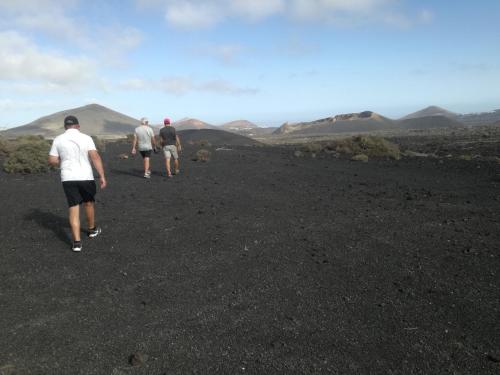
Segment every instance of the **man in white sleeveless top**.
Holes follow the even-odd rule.
[[[135,155],[138,149],[143,159],[144,173],[144,177],[149,179],[151,177],[150,160],[151,154],[153,150],[156,150],[156,142],[152,128],[150,127],[146,118],[141,118],[141,125],[135,129],[133,144],[132,149],[132,154]]]
[[[101,232],[101,228],[95,225],[95,213],[94,206],[96,190],[96,186],[90,160],[99,174],[101,190],[105,188],[107,184],[102,161],[96,149],[94,142],[91,137],[80,132],[80,126],[77,118],[73,116],[67,116],[64,121],[65,132],[54,139],[49,155],[49,163],[54,166],[60,166],[62,183],[69,207],[69,221],[73,239],[72,250],[79,252],[82,248],[80,233],[80,204],[84,205],[88,227],[88,237],[93,238],[98,236]]]

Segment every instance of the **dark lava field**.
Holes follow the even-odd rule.
[[[420,158],[355,162],[325,154],[296,158],[293,148],[243,144],[238,138],[210,139],[211,161],[196,162],[191,159],[200,146],[185,134],[180,174],[170,179],[164,176],[162,155],[154,155],[152,180],[143,179],[140,158],[119,159],[120,154],[130,152],[130,144],[108,144],[104,156],[109,187],[97,194],[97,220],[103,229],[102,236],[92,240],[84,238],[82,253],[71,252],[66,202],[57,172],[39,175],[0,175],[0,374],[164,375],[169,374],[444,374],[463,375],[500,374],[500,164],[491,161]]]

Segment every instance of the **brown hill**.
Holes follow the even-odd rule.
[[[192,118],[185,118],[180,120],[173,123],[171,124],[179,131],[183,130],[208,129],[216,129],[217,127],[200,120]]]
[[[454,119],[456,119],[458,115],[443,108],[436,106],[430,106],[423,109],[405,116],[399,120],[405,120],[417,118],[423,118],[435,116],[440,116],[449,118]]]
[[[274,134],[310,134],[326,134],[333,133],[356,132],[365,132],[388,129],[392,129],[396,127],[396,123],[392,120],[371,111],[365,111],[358,113],[343,114],[310,122],[305,122],[293,124],[286,123],[276,130]]]
[[[140,124],[139,120],[120,113],[103,106],[96,104],[92,104],[84,106],[66,110],[42,117],[26,125],[21,126],[9,129],[1,133],[5,137],[15,137],[25,135],[41,135],[47,138],[52,138],[64,132],[63,123],[65,117],[70,114],[76,116],[79,120],[82,132],[104,138],[117,138],[125,136],[133,132],[135,127]]]

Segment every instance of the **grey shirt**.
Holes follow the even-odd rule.
[[[160,137],[162,141],[162,145],[164,146],[171,145],[176,145],[176,129],[171,126],[164,126],[160,131]]]
[[[153,149],[152,144],[151,138],[154,137],[154,133],[151,127],[142,125],[136,128],[135,131],[138,140],[138,144],[137,149],[140,151],[148,151]]]

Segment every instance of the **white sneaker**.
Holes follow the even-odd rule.
[[[82,250],[82,246],[81,241],[74,241],[72,245],[72,251],[76,252],[80,252]]]

